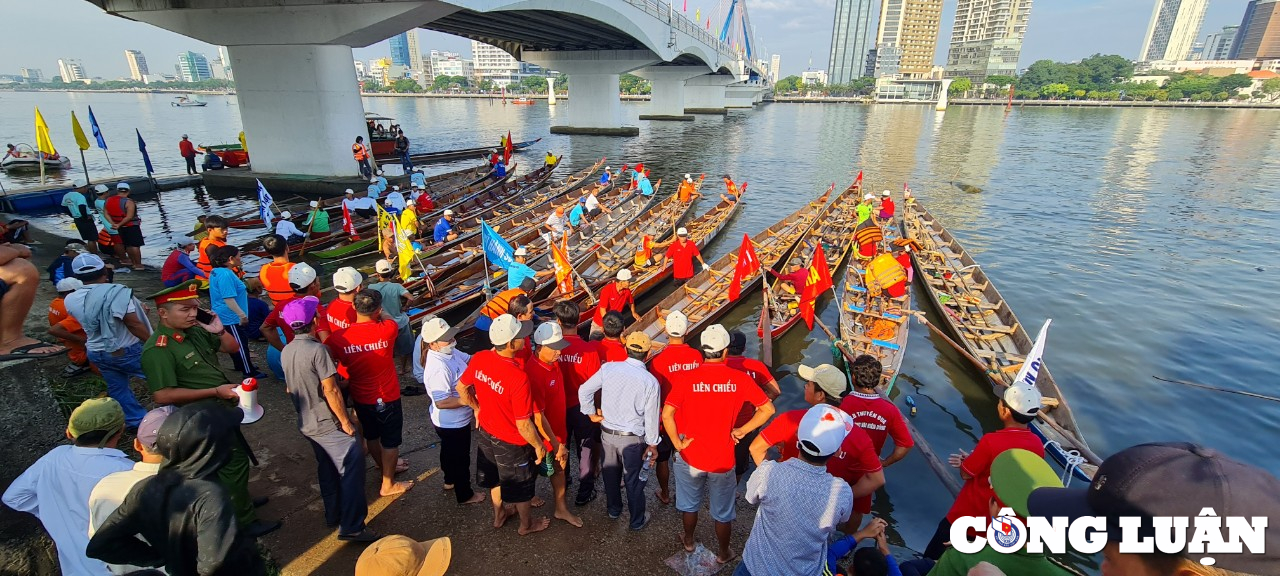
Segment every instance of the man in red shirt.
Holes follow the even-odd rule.
[[[581,310],[575,302],[565,300],[554,305],[554,311],[565,339],[569,344],[560,354],[558,361],[565,379],[566,421],[568,432],[574,439],[570,446],[579,462],[579,482],[575,505],[582,506],[596,499],[595,480],[601,469],[600,461],[602,457],[600,430],[599,424],[592,421],[579,410],[578,388],[599,370],[601,362],[596,343],[583,340],[576,331],[581,319]]]
[[[701,365],[703,358],[701,352],[685,343],[684,338],[688,328],[687,317],[679,310],[668,313],[664,320],[668,341],[661,351],[649,360],[649,372],[659,381],[660,391],[660,402],[664,402],[671,391],[672,381],[676,373],[694,369]],[[670,468],[670,460],[673,450],[671,440],[666,435],[665,430],[661,430],[656,467],[656,473],[659,483],[658,499],[665,504],[669,504],[671,500],[669,488]]]
[[[197,152],[192,142],[189,140],[188,135],[184,134],[179,144],[180,155],[185,159],[187,175],[194,175],[198,174],[195,159]]]
[[[726,363],[730,367],[741,371],[748,375],[760,388],[770,400],[776,400],[781,394],[779,386],[768,366],[758,359],[744,357],[746,342],[746,335],[737,329],[730,332],[730,341]],[[739,481],[748,470],[751,460],[749,448],[759,431],[757,430],[749,434],[735,445],[735,471]],[[750,420],[754,410],[751,405],[744,403],[741,408],[735,421],[735,427],[740,427]]]
[[[566,410],[566,402],[563,371],[558,361],[562,352],[569,344],[558,324],[549,322],[540,325],[532,336],[534,352],[524,366],[530,381],[536,415],[535,420],[549,455],[554,454],[551,482],[556,506],[554,516],[576,527],[582,527],[582,519],[571,513],[566,504],[566,480],[565,475],[568,465]],[[548,468],[547,462],[540,469],[544,474]]]
[[[536,469],[548,455],[534,420],[535,408],[529,379],[521,363],[516,357],[532,330],[532,323],[522,323],[510,314],[503,314],[494,319],[488,331],[489,340],[495,348],[481,351],[473,355],[457,386],[460,401],[475,410],[479,430],[477,436],[479,447],[476,460],[478,486],[489,489],[494,510],[494,528],[501,528],[511,516],[506,505],[514,505],[519,518],[519,534],[525,535],[546,529],[551,521],[545,517],[533,519],[531,503],[535,491]]]
[[[629,269],[624,268],[618,271],[615,281],[602,288],[599,294],[599,300],[590,330],[591,334],[603,332],[603,323],[605,315],[610,312],[616,312],[620,313],[629,310],[635,321],[639,321],[640,317],[636,311],[633,295],[629,287],[633,275]]]
[[[341,267],[333,275],[333,285],[338,297],[329,302],[325,309],[324,316],[332,331],[336,331],[347,327],[356,320],[356,314],[353,307],[354,298],[361,289],[363,280],[363,275],[353,267]]]
[[[597,342],[598,349],[602,363],[626,361],[627,356],[625,345],[621,339],[624,328],[624,320],[619,312],[611,312],[605,315],[603,323],[603,339]]]
[[[881,459],[882,466],[886,468],[905,457],[915,444],[901,411],[890,401],[878,394],[876,390],[883,378],[883,368],[881,362],[872,356],[864,354],[857,357],[851,365],[854,390],[841,401],[840,408],[853,417],[855,424],[864,430],[871,439],[876,455],[881,454],[887,438],[892,436],[895,448],[889,457]]]
[[[696,244],[688,239],[688,230],[681,226],[677,231],[676,239],[671,243],[666,252],[666,257],[673,267],[673,275],[676,287],[682,286],[695,274],[693,264],[695,258],[700,264],[703,271],[710,269],[703,259]]]
[[[972,453],[960,452],[950,456],[949,463],[958,469],[965,482],[945,518],[940,521],[938,528],[924,552],[924,557],[937,560],[946,549],[945,543],[950,540],[950,525],[961,516],[985,516],[989,514],[988,504],[994,493],[990,483],[991,464],[1000,453],[1013,448],[1025,449],[1043,458],[1044,448],[1038,436],[1030,430],[1030,423],[1034,421],[1041,408],[1042,395],[1034,386],[1015,385],[1006,388],[997,407],[997,413],[1003,424],[1003,428],[983,435]]]
[[[290,298],[281,302],[268,314],[259,327],[260,332],[269,344],[266,350],[268,364],[276,374],[284,374],[281,363],[281,354],[285,345],[293,340],[294,332],[288,324],[281,319],[281,314],[285,305],[294,300],[308,296],[321,297],[321,292],[316,271],[309,264],[302,262],[291,266],[286,279],[293,291]],[[324,343],[332,332],[327,321],[325,306],[322,304],[318,306],[311,333],[319,342]]]
[[[399,447],[402,442],[403,415],[399,381],[393,356],[395,341],[400,331],[394,319],[382,318],[381,294],[375,290],[356,293],[353,304],[357,320],[348,327],[336,330],[325,343],[336,361],[347,367],[347,389],[361,425],[368,452],[382,472],[381,496],[389,496],[402,493],[413,487],[413,481],[397,482],[393,479],[397,470]]]
[[[895,213],[895,205],[891,197],[891,192],[885,189],[882,193],[880,209],[878,215],[879,219],[884,220],[892,220]]]
[[[747,375],[725,365],[730,336],[723,326],[715,323],[701,334],[701,348],[705,362],[696,369],[676,373],[671,391],[663,407],[662,422],[678,454],[675,460],[676,506],[683,514],[682,542],[687,553],[695,550],[694,533],[705,493],[709,494],[710,513],[715,524],[719,562],[731,562],[730,541],[735,514],[736,478],[734,474],[734,445],[749,433],[763,425],[775,412],[773,404]],[[756,407],[755,415],[743,426],[735,428],[734,423],[739,408],[746,401]]]

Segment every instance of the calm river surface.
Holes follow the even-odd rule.
[[[1158,382],[1154,375],[1276,395],[1280,369],[1280,316],[1274,308],[1280,284],[1280,112],[1254,111],[1031,108],[1007,113],[997,107],[955,107],[943,114],[924,106],[780,104],[684,123],[638,122],[644,104],[623,104],[642,135],[628,139],[548,135],[557,111],[544,105],[516,106],[486,101],[366,98],[365,109],[397,118],[419,151],[493,145],[509,128],[517,141],[543,136],[543,144],[517,159],[522,164],[539,164],[546,149],[564,155],[571,170],[605,156],[613,166],[642,160],[668,182],[687,173],[728,174],[751,183],[744,210],[707,252],[715,257],[737,248],[743,234],[755,234],[836,183],[842,189],[863,169],[867,188],[901,191],[904,181],[981,263],[1030,332],[1052,317],[1046,358],[1095,450],[1105,455],[1139,442],[1181,440],[1204,443],[1280,474],[1280,404]],[[116,173],[141,174],[134,127],[141,130],[159,174],[181,173],[176,141],[186,132],[199,144],[232,142],[241,128],[235,97],[208,96],[206,108],[173,108],[165,95],[39,93],[0,94],[0,139],[32,142],[31,107],[40,106],[60,151],[75,153],[68,120],[73,108],[84,123],[91,104],[109,143]],[[895,401],[912,394],[920,408],[915,423],[939,455],[970,448],[981,434],[997,426],[990,390],[947,345],[914,325]],[[899,542],[919,550],[951,501],[917,451],[888,472],[888,491],[876,499],[877,513],[891,518]],[[185,188],[142,203],[151,265],[158,265],[170,244],[204,211],[238,212],[253,206],[246,198]],[[795,365],[831,361],[827,338],[796,329],[774,346],[785,392],[779,408],[797,409],[803,404]],[[754,333],[759,298],[748,298],[726,320]],[[91,174],[110,174],[101,151],[87,151]],[[66,230],[70,219],[44,216],[35,221]],[[836,307],[828,302],[822,316],[830,327],[837,325]],[[982,193],[964,193],[952,181],[979,186]],[[8,189],[30,184],[4,178]]]

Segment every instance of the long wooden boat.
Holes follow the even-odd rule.
[[[925,287],[930,301],[944,319],[955,340],[969,355],[984,364],[976,367],[987,377],[998,396],[1012,383],[1034,342],[985,273],[947,229],[918,202],[904,203],[902,224],[904,236],[920,246],[911,253],[919,283]],[[1036,382],[1037,388],[1048,402],[1031,427],[1047,444],[1045,453],[1061,464],[1071,468],[1075,476],[1085,480],[1091,479],[1099,462],[1083,438],[1070,407],[1047,367],[1041,365]],[[1070,466],[1071,451],[1087,460],[1083,465]]]
[[[485,158],[500,146],[492,146],[461,149],[413,154],[409,156],[414,165],[445,162],[470,158]],[[513,144],[513,153],[523,151],[540,142],[543,138],[538,138],[534,140],[518,142]],[[401,159],[393,153],[386,153],[376,155],[377,162],[397,162]]]
[[[845,275],[840,303],[840,340],[833,344],[843,349],[853,358],[866,354],[877,358],[882,364],[882,377],[879,389],[885,396],[891,392],[899,375],[908,339],[910,312],[912,304],[910,284],[904,297],[897,300],[882,292],[873,293],[868,289],[865,277],[868,260],[857,258],[851,262]],[[901,235],[894,222],[885,222],[882,227],[884,237],[876,254],[891,253]]]
[[[757,286],[765,268],[773,268],[785,261],[796,245],[815,223],[831,194],[827,192],[750,239],[760,264],[758,268],[741,280],[741,294],[738,300],[730,301],[729,292],[739,255],[739,250],[729,252],[709,265],[709,270],[701,271],[643,315],[640,320],[628,328],[628,333],[641,331],[648,335],[654,343],[653,354],[657,353],[668,342],[662,319],[672,311],[679,310],[687,316],[689,323],[686,337],[696,334],[731,309]]]
[[[456,210],[453,226],[459,237],[455,242],[479,233],[481,220],[492,226],[499,228],[536,208],[541,207],[564,196],[588,183],[593,175],[606,160],[602,159],[596,163],[571,174],[562,181],[552,186],[543,187],[489,207],[483,211],[461,212]]]
[[[822,245],[829,272],[834,275],[847,258],[852,248],[856,215],[854,209],[860,200],[861,186],[855,183],[850,185],[825,207],[816,224],[799,243],[791,262],[803,269],[810,267],[818,245]],[[770,331],[772,340],[778,339],[799,322],[802,316],[799,312],[790,310],[786,303],[778,299],[771,288],[766,288],[770,293]],[[762,337],[766,327],[759,325],[757,332]],[[797,294],[804,286],[797,286]],[[834,191],[833,183],[830,191]]]

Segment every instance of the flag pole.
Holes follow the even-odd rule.
[[[113,177],[117,176],[116,175],[114,168],[109,158],[109,154],[107,150],[105,148],[103,151],[107,161],[108,161],[109,167],[112,173]]]
[[[484,248],[483,227],[482,229],[482,249],[481,251],[484,263],[484,288],[487,299],[492,296],[492,290],[490,280],[490,273],[489,268],[490,264],[487,257],[487,251],[483,249]],[[479,221],[482,227],[484,226],[485,222],[482,218]]]
[[[86,162],[83,149],[80,150],[80,155],[82,162],[82,166],[86,179],[86,185],[91,184],[90,180]]]

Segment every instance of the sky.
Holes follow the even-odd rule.
[[[56,60],[61,57],[79,59],[89,76],[113,79],[129,76],[123,50],[141,49],[153,72],[172,74],[179,53],[189,50],[203,53],[211,60],[217,57],[217,47],[148,25],[112,16],[84,0],[45,0],[38,2],[7,2],[0,37],[4,37],[9,57],[0,74],[17,74],[20,67],[41,68],[47,79],[58,74]],[[1035,0],[1020,61],[1023,68],[1038,60],[1074,61],[1099,52],[1136,58],[1156,0]],[[826,69],[835,0],[745,0],[761,54],[781,54],[782,76],[801,73],[812,64],[813,69]],[[1208,7],[1201,30],[1201,39],[1225,25],[1239,25],[1247,0],[1213,0]],[[434,49],[470,54],[470,40],[420,29],[419,44],[424,53]],[[936,63],[944,64],[956,0],[945,0]],[[366,61],[390,55],[386,41],[355,50],[355,58]],[[690,16],[697,10],[710,11],[723,0],[686,0]],[[878,0],[870,0],[877,9]]]

